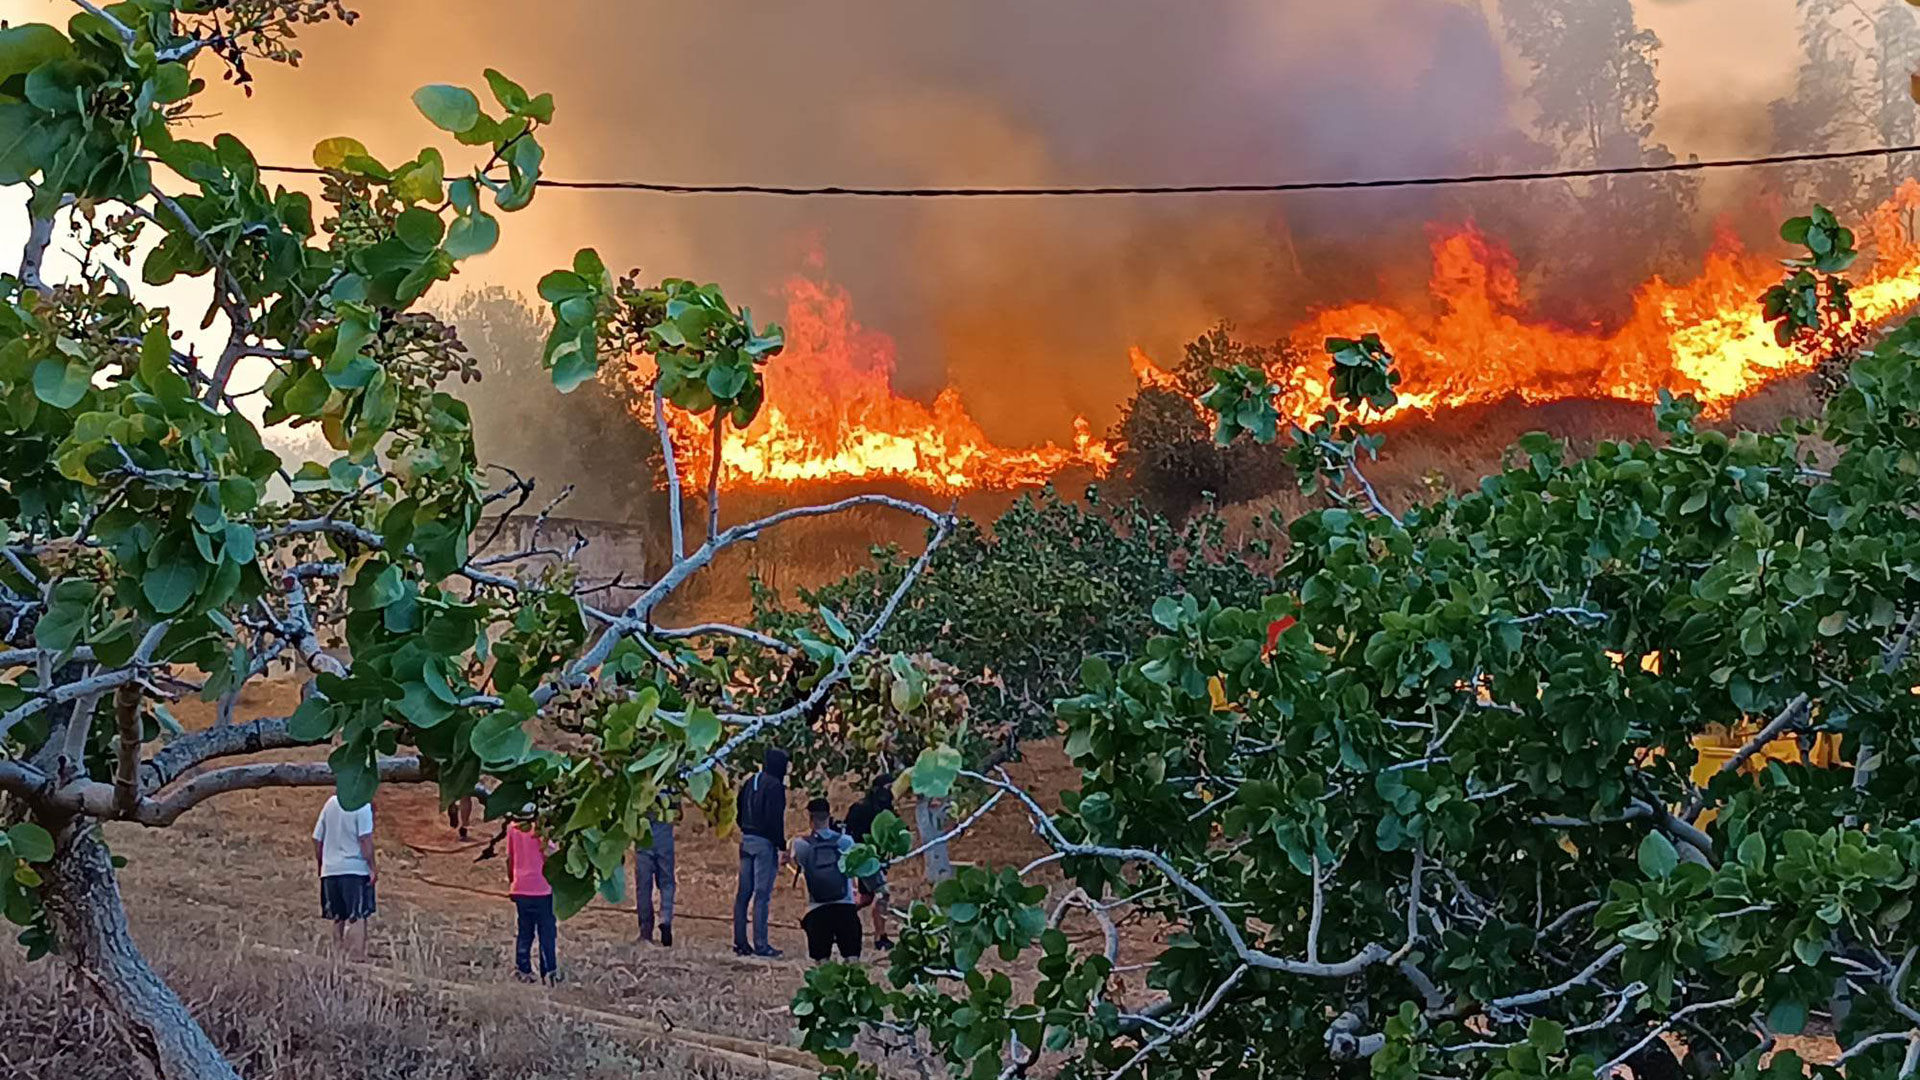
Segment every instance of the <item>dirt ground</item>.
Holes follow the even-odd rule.
[[[371,925],[371,969],[307,969],[328,953],[329,928],[320,918],[310,842],[312,823],[328,793],[325,789],[278,789],[238,793],[209,801],[166,830],[121,823],[107,826],[111,849],[127,861],[120,879],[137,941],[183,992],[211,1031],[223,998],[243,999],[265,979],[280,979],[270,992],[314,998],[350,992],[368,1000],[351,1017],[305,1021],[388,1032],[393,1018],[422,1007],[413,994],[382,991],[400,977],[439,995],[415,1054],[433,1056],[436,1032],[472,1040],[530,1012],[562,1025],[559,1045],[578,1048],[577,1015],[624,1017],[692,1037],[714,1036],[760,1044],[751,1055],[782,1060],[722,1059],[670,1039],[636,1037],[651,1057],[599,1059],[611,1075],[798,1076],[787,1002],[804,977],[803,891],[787,878],[775,893],[771,927],[783,960],[740,958],[731,953],[731,907],[737,868],[736,841],[715,836],[695,810],[677,832],[678,888],[673,949],[641,944],[631,903],[617,907],[598,900],[559,929],[562,984],[549,990],[512,981],[514,913],[506,888],[504,858],[477,859],[494,830],[477,820],[464,844],[440,812],[432,786],[387,785],[374,800],[379,864],[379,913]],[[1024,815],[1007,799],[953,847],[954,861],[1017,865],[1045,852]],[[278,1067],[276,1054],[247,1053],[248,1076],[308,1076],[316,1058],[338,1074],[347,1052],[307,1044]],[[1053,794],[1071,782],[1072,771],[1055,747],[1041,746],[1008,771],[1029,790]],[[44,992],[69,1008],[75,1000],[47,964],[25,977],[17,949],[0,950],[0,981],[15,980],[9,994]],[[241,717],[283,714],[297,703],[297,688],[288,682],[251,686],[238,711]],[[1148,925],[1122,926],[1121,968],[1150,960],[1160,933]],[[902,906],[929,891],[917,861],[894,871],[895,903]],[[465,1066],[442,1072],[409,1068],[382,1075],[548,1077],[537,1070],[475,1071]],[[1119,1000],[1145,995],[1139,970],[1120,974]],[[189,728],[210,722],[210,711],[189,701],[176,710]],[[1807,1058],[1830,1059],[1831,1041],[1791,1040]],[[1093,938],[1100,930],[1082,914],[1066,921],[1068,933]],[[789,831],[802,831],[804,813],[790,808]],[[61,1075],[94,1075],[62,1066],[47,1058]],[[572,1075],[602,1074],[573,1064]],[[16,1075],[55,1075],[39,1067]],[[1063,886],[1041,873],[1057,895]],[[852,799],[839,791],[836,809]]]
[[[787,1003],[806,969],[804,940],[798,925],[806,903],[798,882],[784,878],[773,900],[772,940],[786,958],[771,961],[736,957],[731,953],[731,912],[737,869],[737,842],[715,836],[695,809],[677,833],[678,877],[674,948],[639,943],[629,877],[627,905],[619,908],[599,900],[560,927],[559,957],[565,981],[551,990],[512,983],[513,907],[506,895],[505,856],[478,860],[494,829],[475,819],[466,844],[450,828],[431,785],[385,785],[375,799],[379,913],[371,925],[371,960],[383,969],[643,1018],[659,1024],[786,1046],[792,1042]],[[106,828],[111,848],[127,861],[120,880],[136,938],[144,950],[178,964],[221,963],[245,956],[248,965],[286,963],[272,949],[325,956],[330,929],[320,918],[310,838],[314,819],[329,793],[324,789],[272,789],[224,795],[197,808],[167,830],[115,822]],[[1009,799],[952,848],[954,861],[1022,862],[1046,851]],[[1056,751],[1043,746],[1034,758],[1009,770],[1035,791],[1057,792],[1071,771]],[[261,683],[249,688],[236,713],[240,717],[283,714],[298,702],[292,683]],[[903,905],[929,889],[916,862],[893,873],[896,904]],[[175,712],[190,729],[211,721],[210,709],[184,701]],[[792,835],[804,831],[804,812],[796,798],[788,816]],[[1098,928],[1068,919],[1069,932],[1092,935]],[[1136,927],[1127,936],[1144,951],[1148,936]],[[318,756],[312,751],[262,756],[281,759]],[[837,810],[852,800],[850,792],[833,797]]]

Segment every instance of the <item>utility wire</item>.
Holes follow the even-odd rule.
[[[1365,179],[1165,185],[990,187],[962,186],[934,187],[798,186],[749,183],[674,183],[639,180],[570,180],[541,178],[537,186],[552,189],[595,191],[632,191],[680,195],[730,195],[795,197],[922,198],[1003,198],[1252,194],[1466,186],[1621,176],[1658,175],[1837,161],[1920,153],[1920,143],[1867,148],[1610,167],[1592,167],[1526,172],[1510,172]],[[313,166],[261,165],[261,172],[323,176],[327,171]]]

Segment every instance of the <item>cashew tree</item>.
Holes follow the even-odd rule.
[[[452,390],[473,370],[453,331],[423,310],[423,298],[498,241],[501,219],[535,198],[554,101],[488,69],[484,97],[460,85],[423,86],[412,99],[433,142],[405,161],[381,161],[350,136],[316,145],[317,195],[276,185],[238,137],[195,138],[184,127],[210,77],[247,82],[249,63],[297,61],[294,34],[313,21],[354,18],[337,0],[142,0],[102,5],[79,0],[68,24],[0,28],[0,182],[25,196],[24,251],[0,286],[0,903],[32,954],[56,953],[111,1010],[145,1072],[173,1078],[234,1074],[132,941],[102,823],[165,827],[216,797],[262,787],[331,786],[349,808],[366,804],[381,783],[436,783],[444,804],[484,789],[489,816],[533,821],[561,848],[548,869],[563,914],[617,881],[622,855],[649,834],[644,821],[689,799],[721,815],[731,804],[726,768],[742,746],[814,709],[861,665],[950,525],[946,514],[876,494],[724,524],[711,480],[701,522],[685,527],[666,410],[707,414],[713,428],[752,421],[767,393],[761,370],[782,339],[707,284],[615,280],[591,248],[539,282],[555,321],[543,358],[560,392],[593,378],[603,358],[639,354],[655,365],[674,557],[622,607],[598,607],[605,583],[585,582],[566,558],[577,549],[541,538],[503,550],[504,511],[526,504],[528,483],[499,480],[476,460],[468,410]],[[720,638],[769,636],[730,626],[656,626],[658,605],[724,551],[791,521],[877,504],[926,520],[931,543],[878,609],[839,640],[815,648],[807,683],[784,698],[743,710],[706,675]],[[292,715],[235,718],[235,700],[249,680],[293,672],[307,684]],[[219,704],[213,726],[182,731],[165,704],[188,693]],[[319,456],[292,461],[269,447],[300,445],[310,431]]]
[[[1168,595],[1151,608],[1158,633],[1121,664],[1089,656],[1059,712],[1079,784],[1055,800],[990,769],[926,776],[927,783],[967,785],[1026,816],[1047,854],[1016,866],[968,868],[912,909],[885,968],[817,968],[794,1000],[803,1039],[833,1077],[876,1076],[889,1061],[970,1077],[1369,1076],[1384,1080],[1591,1080],[1596,1077],[1910,1077],[1920,1071],[1920,1010],[1911,980],[1920,941],[1914,898],[1920,875],[1920,676],[1913,659],[1920,598],[1920,321],[1896,329],[1860,358],[1823,414],[1769,432],[1716,430],[1691,400],[1661,397],[1658,440],[1600,443],[1583,456],[1543,434],[1526,435],[1475,489],[1396,509],[1365,480],[1368,413],[1395,400],[1391,358],[1377,339],[1328,342],[1340,407],[1307,427],[1275,421],[1271,378],[1257,368],[1218,371],[1208,402],[1224,436],[1272,434],[1331,502],[1290,523],[1288,552],[1269,595],[1237,602]],[[867,870],[902,856],[910,840],[893,822],[848,858]],[[1830,1034],[1838,1048],[1820,1065],[1776,1046],[1780,1035]],[[1804,749],[1820,736],[1837,739],[1843,764],[1822,766]]]

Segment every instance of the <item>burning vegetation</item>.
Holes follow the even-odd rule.
[[[1807,374],[1828,351],[1820,345],[1779,345],[1756,298],[1781,275],[1778,258],[1748,250],[1725,229],[1695,278],[1678,284],[1654,276],[1637,289],[1627,316],[1608,328],[1560,326],[1529,311],[1518,261],[1501,243],[1470,224],[1434,230],[1428,296],[1410,304],[1356,303],[1322,309],[1284,336],[1282,347],[1264,352],[1285,413],[1297,420],[1315,416],[1331,405],[1321,347],[1326,338],[1378,334],[1394,351],[1403,378],[1392,414],[1436,415],[1451,409],[1511,400],[1533,405],[1577,399],[1651,403],[1662,389],[1695,396],[1714,414],[1778,379]],[[1036,446],[1000,446],[973,419],[958,387],[949,385],[927,404],[902,395],[892,385],[898,360],[893,339],[856,321],[848,291],[818,277],[799,275],[785,283],[787,345],[766,370],[780,397],[747,427],[723,432],[721,482],[746,487],[888,479],[949,493],[1037,486],[1069,468],[1105,475],[1122,447],[1119,440],[1098,437],[1085,417],[1076,417],[1066,438]],[[1907,223],[1920,204],[1920,185],[1910,180],[1873,213],[1868,231],[1874,262],[1853,290],[1853,327],[1873,326],[1920,306],[1920,250]],[[686,483],[705,484],[714,443],[704,420],[675,411],[676,442],[687,449]],[[1137,347],[1128,357],[1139,386],[1194,391]],[[652,422],[644,390],[653,365],[643,359],[627,367],[637,421]]]

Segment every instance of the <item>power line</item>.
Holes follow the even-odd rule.
[[[1920,143],[1869,148],[1609,167],[1592,167],[1526,172],[1508,172],[1363,179],[1172,185],[989,187],[964,186],[930,187],[800,186],[751,183],[674,183],[639,180],[587,180],[539,179],[538,186],[552,189],[594,191],[628,191],[680,195],[729,195],[795,197],[916,198],[1005,198],[1257,194],[1465,186],[1624,176],[1657,175],[1826,162],[1920,153]],[[324,175],[326,170],[308,166],[262,165],[260,171],[302,175]]]

